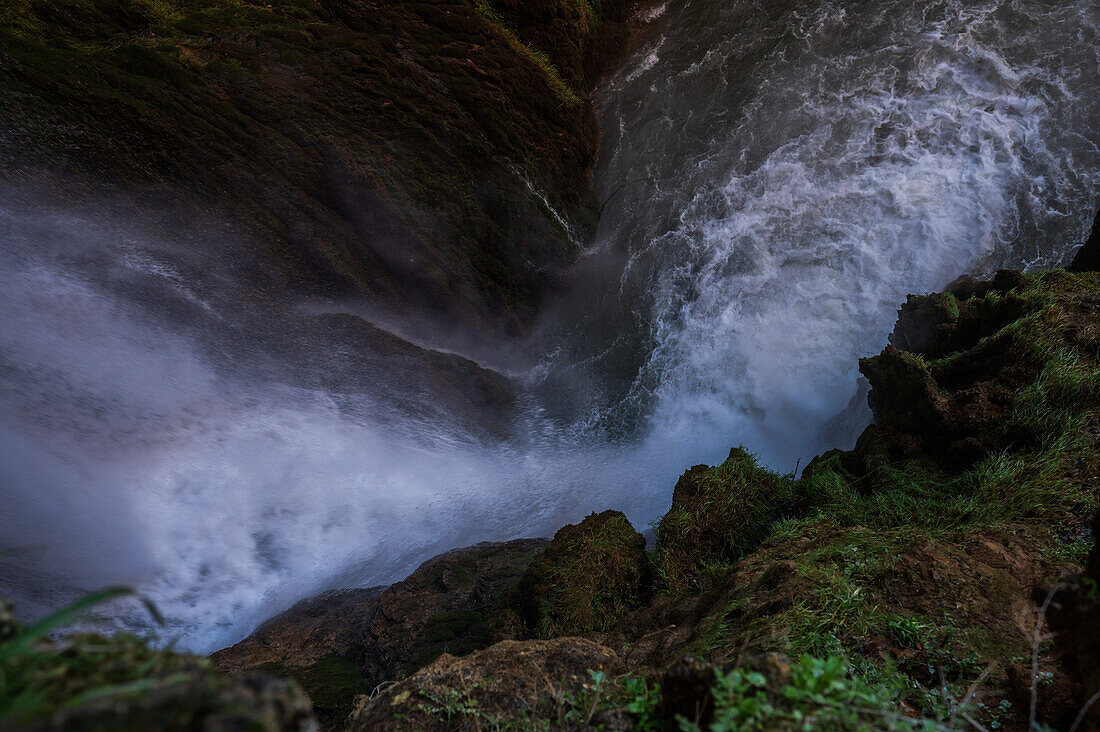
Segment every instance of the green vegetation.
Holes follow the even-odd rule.
[[[196,668],[196,660],[165,651],[152,651],[142,639],[121,634],[109,639],[89,634],[71,636],[64,642],[50,641],[50,634],[81,619],[86,611],[99,604],[132,593],[124,588],[112,588],[86,597],[25,629],[14,621],[7,607],[0,609],[0,719],[27,721],[44,718],[60,707],[77,707],[88,701],[143,692],[157,684],[172,684],[190,678],[186,672]]]
[[[518,52],[524,55],[543,70],[556,98],[564,106],[578,106],[582,104],[582,100],[578,93],[566,83],[546,53],[523,41],[507,26],[499,13],[493,8],[491,0],[477,0],[476,6],[478,11],[489,23],[497,34]],[[582,0],[586,13],[594,15],[596,9]]]
[[[799,480],[763,469],[743,449],[734,449],[722,465],[692,467],[675,487],[671,510],[658,522],[651,580],[638,570],[625,581],[638,598],[652,593],[654,600],[631,614],[634,599],[602,614],[586,603],[600,559],[619,555],[579,527],[564,528],[546,557],[535,562],[544,580],[526,587],[527,596],[552,598],[528,624],[541,637],[609,629],[586,618],[615,617],[621,630],[643,622],[650,631],[688,626],[677,647],[717,663],[713,722],[683,720],[683,729],[857,729],[959,729],[974,722],[990,729],[1017,724],[1032,695],[1019,669],[1047,653],[1019,630],[1036,578],[1056,578],[1079,570],[1091,545],[1086,525],[1096,508],[1095,479],[1100,470],[1100,328],[1094,311],[1100,299],[1100,275],[1054,272],[1029,275],[1001,273],[993,283],[973,284],[945,294],[909,298],[899,321],[914,343],[912,353],[889,347],[881,355],[861,361],[878,417],[852,451],[832,451],[813,460]],[[742,659],[777,653],[798,660],[786,675],[768,676],[740,665]],[[1055,700],[1060,692],[1041,686],[1034,695]],[[621,516],[616,526],[626,545],[630,530]],[[1053,670],[1041,670],[1047,684],[1063,683]],[[579,607],[583,622],[558,620]]]
[[[7,607],[0,609],[0,727],[50,729],[117,730],[220,728],[243,726],[258,730],[277,730],[310,718],[310,702],[292,685],[265,677],[245,685],[211,670],[207,659],[152,647],[148,640],[127,634],[105,636],[81,632],[55,638],[50,636],[84,619],[87,612],[97,605],[132,593],[126,588],[111,588],[82,599],[27,628],[14,621]],[[151,604],[145,603],[155,619],[160,620]]]
[[[1058,577],[1081,563],[1091,544],[1083,527],[1097,505],[1093,479],[1100,463],[1095,427],[1100,405],[1097,322],[1092,312],[1100,287],[1098,276],[1050,272],[1016,278],[1009,293],[989,289],[980,296],[911,298],[907,307],[943,317],[932,347],[949,338],[952,346],[936,359],[893,349],[860,365],[872,381],[879,420],[850,452],[833,451],[815,460],[791,487],[772,474],[779,505],[798,505],[798,515],[771,524],[776,504],[733,503],[746,519],[735,519],[717,535],[734,542],[741,526],[755,527],[746,548],[767,542],[748,557],[740,546],[721,557],[702,531],[723,510],[708,503],[689,520],[678,517],[694,534],[659,533],[659,551],[711,558],[707,573],[731,586],[718,613],[702,624],[691,649],[718,659],[747,649],[850,659],[849,675],[869,688],[889,681],[892,699],[942,725],[952,714],[952,703],[978,682],[1004,688],[1006,668],[1029,658],[1031,647],[1008,609],[1034,576]],[[719,486],[730,484],[730,461],[719,467],[689,471],[682,484]],[[743,675],[735,681],[747,708],[771,704],[777,690],[746,687]],[[978,721],[997,727],[1011,710],[1010,705],[983,705],[970,711]],[[742,480],[731,493],[752,502],[751,481]]]
[[[713,689],[714,705],[713,719],[706,729],[716,732],[755,732],[810,729],[847,730],[933,730],[938,726],[927,720],[909,719],[898,712],[899,687],[894,679],[870,684],[851,672],[846,661],[837,657],[822,659],[803,655],[780,680],[769,680],[761,672],[738,668],[726,673],[719,672]],[[681,716],[679,727],[684,732],[700,732],[701,726]]]
[[[436,691],[422,690],[415,709],[432,717],[445,729],[476,729],[497,732],[538,732],[561,729],[602,729],[601,714],[610,711],[621,711],[627,714],[636,732],[656,732],[663,728],[657,713],[660,697],[660,687],[649,682],[643,677],[629,674],[611,678],[605,672],[587,669],[587,679],[580,691],[573,693],[557,692],[551,700],[556,711],[551,718],[528,713],[517,716],[501,717],[482,709],[476,698],[481,689],[477,681],[462,689],[447,687]]]
[[[599,514],[593,514],[577,525],[569,525],[558,531],[549,547],[530,564],[521,586],[528,623],[538,637],[547,638],[609,629],[642,602],[649,571],[649,561],[644,551],[645,541],[620,512],[609,511]]]
[[[459,656],[490,645],[493,639],[493,627],[484,612],[460,608],[434,614],[428,620],[423,635],[426,642],[406,669],[410,673],[426,665],[445,652]]]
[[[276,662],[262,664],[256,668],[280,677],[294,679],[309,697],[319,718],[336,722],[342,720],[352,708],[355,697],[370,691],[355,665],[349,659],[335,655],[328,655],[303,668],[292,667]]]
[[[672,507],[657,525],[657,551],[654,559],[661,585],[670,592],[677,593],[703,589],[711,577],[752,550],[767,536],[778,517],[793,507],[794,481],[758,467],[753,456],[742,449],[736,447],[721,465],[711,468],[697,466],[683,475],[674,489]]]

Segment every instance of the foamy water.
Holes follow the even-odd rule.
[[[845,444],[868,417],[856,398],[844,430],[827,426],[857,395],[856,358],[880,350],[906,293],[935,290],[964,272],[982,273],[1004,265],[1038,267],[1065,261],[1087,228],[1097,200],[1097,10],[1091,2],[822,3],[816,6],[694,0],[660,6],[653,36],[603,89],[600,114],[607,135],[596,184],[606,203],[598,239],[577,268],[574,290],[547,314],[531,347],[543,355],[536,367],[502,363],[525,390],[511,439],[486,438],[383,355],[356,351],[355,343],[314,333],[311,307],[285,299],[229,233],[210,227],[181,231],[102,205],[38,205],[26,190],[0,197],[0,521],[0,591],[32,616],[99,585],[130,582],[157,602],[184,647],[207,651],[235,642],[268,616],[321,589],[394,582],[432,554],[478,541],[548,534],[590,511],[621,507],[640,529],[667,508],[676,476],[693,463],[721,461],[730,445],[744,444],[783,472],[825,447]],[[141,613],[122,603],[112,610],[121,625],[143,627]]]

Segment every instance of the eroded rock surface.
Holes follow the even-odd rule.
[[[533,556],[548,543],[543,539],[481,544],[443,554],[425,562],[410,577],[387,588],[355,589],[331,592],[306,600],[261,625],[252,635],[237,644],[212,655],[214,667],[237,674],[256,667],[296,678],[316,700],[324,694],[324,703],[317,705],[324,722],[337,723],[348,710],[352,697],[413,672],[444,653],[460,655],[522,633],[521,621],[515,611],[517,587]]]
[[[580,694],[593,683],[589,670],[613,676],[624,668],[614,650],[582,638],[560,638],[555,640],[504,641],[460,659],[446,655],[407,679],[371,697],[361,697],[348,721],[348,730],[380,730],[477,729],[491,721],[498,724],[519,723],[541,719],[556,720],[558,727],[568,722],[563,716],[566,696]]]

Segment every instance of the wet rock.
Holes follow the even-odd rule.
[[[495,442],[508,438],[516,412],[517,392],[515,385],[506,377],[462,356],[416,346],[351,313],[314,315],[305,321],[304,330],[310,331],[299,341],[306,346],[293,355],[301,374],[319,374],[319,386],[335,396],[342,408],[354,414],[356,410],[366,410],[374,418],[381,412],[389,412],[411,422],[433,425],[438,430],[452,430],[465,437]],[[376,394],[365,407],[361,389],[368,384]]]
[[[405,676],[445,653],[461,655],[520,633],[522,625],[515,611],[517,586],[534,554],[548,543],[544,540],[518,540],[504,543],[485,543],[443,554],[425,562],[408,578],[387,588],[334,591],[304,601],[263,624],[255,633],[232,647],[213,654],[211,660],[217,668],[236,673],[256,667],[295,678],[313,697],[326,699],[319,708],[328,723],[347,713],[353,695],[366,692],[385,682]]]
[[[238,673],[266,663],[284,663],[304,667],[326,656],[346,654],[356,641],[356,629],[369,621],[374,616],[379,596],[385,588],[379,587],[366,589],[353,589],[328,592],[300,602],[284,612],[266,621],[247,638],[232,646],[212,654],[211,661],[217,668],[230,673]]]
[[[645,599],[649,581],[649,561],[645,553],[645,538],[633,528],[621,512],[607,511],[590,515],[579,524],[566,526],[559,530],[548,548],[532,562],[523,580],[521,591],[525,618],[530,628],[541,638],[608,630]]]
[[[1081,246],[1076,253],[1074,258],[1067,269],[1073,272],[1100,271],[1100,211],[1094,219],[1090,236]]]
[[[555,0],[535,3],[413,0],[377,3],[287,2],[250,6],[224,0],[176,12],[130,0],[105,3],[34,4],[0,13],[1,92],[10,101],[0,137],[0,169],[47,177],[56,170],[88,180],[88,190],[142,191],[220,214],[240,224],[259,254],[275,264],[293,290],[323,297],[360,296],[393,315],[444,315],[484,334],[518,333],[526,328],[559,269],[571,263],[592,228],[598,205],[589,181],[600,134],[587,97],[608,54],[624,45],[625,0],[589,4]],[[549,211],[543,196],[568,225]]]

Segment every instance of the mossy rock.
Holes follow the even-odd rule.
[[[205,658],[154,647],[147,639],[121,633],[113,636],[85,633],[68,634],[54,640],[41,637],[39,627],[24,628],[11,617],[10,605],[0,600],[0,676],[5,681],[0,689],[0,730],[16,729],[43,732],[54,730],[147,730],[242,729],[266,732],[316,729],[311,700],[295,682],[255,671],[231,677],[213,669]]]
[[[708,574],[734,562],[752,550],[766,538],[772,525],[785,511],[794,507],[793,481],[757,466],[754,456],[740,448],[733,448],[725,462],[715,467],[695,466],[682,476],[674,489],[672,507],[657,526],[657,550],[655,562],[662,588],[675,594],[702,588]]]
[[[528,625],[538,637],[547,638],[608,630],[643,601],[649,582],[649,560],[645,552],[645,541],[620,511],[606,511],[599,514],[592,514],[579,524],[566,526],[559,530],[548,548],[531,563],[521,584],[521,605]]]

